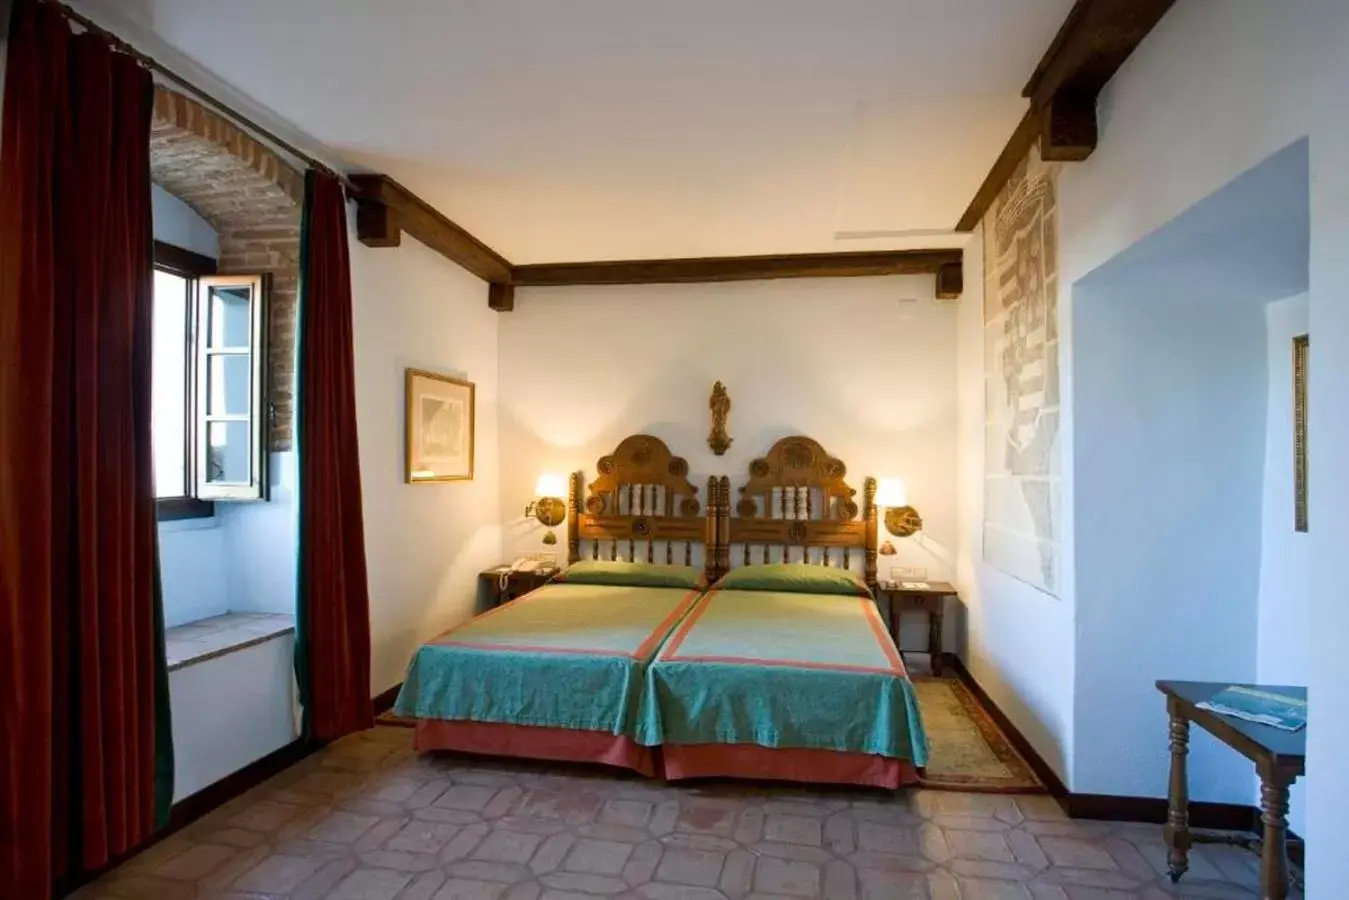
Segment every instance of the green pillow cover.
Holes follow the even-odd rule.
[[[794,563],[744,565],[729,572],[714,587],[720,589],[775,591],[798,593],[835,594],[872,597],[871,591],[861,577],[848,570],[829,566]]]
[[[660,587],[694,589],[704,586],[701,570],[688,566],[673,566],[621,561],[589,560],[572,564],[553,580],[565,583],[623,586]]]

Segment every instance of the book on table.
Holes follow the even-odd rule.
[[[1289,731],[1298,731],[1306,725],[1307,704],[1305,700],[1287,695],[1234,685],[1221,690],[1210,699],[1196,704],[1198,708]]]

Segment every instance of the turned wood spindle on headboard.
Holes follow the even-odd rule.
[[[568,538],[568,564],[580,561],[579,514],[581,506],[582,486],[582,476],[580,472],[572,472],[569,477],[567,534]]]

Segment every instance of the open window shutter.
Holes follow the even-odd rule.
[[[266,315],[268,280],[266,274],[201,276],[197,283],[197,327],[195,441],[196,496],[203,500],[264,500],[267,492],[266,415]]]

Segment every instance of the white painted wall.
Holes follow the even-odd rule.
[[[1341,450],[1349,441],[1349,333],[1349,167],[1349,118],[1343,115],[1343,98],[1349,91],[1349,7],[1339,0],[1300,0],[1276,5],[1256,0],[1228,0],[1222,3],[1179,2],[1131,57],[1102,95],[1100,106],[1101,145],[1087,162],[1066,167],[1059,182],[1062,283],[1069,286],[1060,304],[1061,334],[1072,334],[1073,286],[1080,278],[1252,166],[1302,137],[1310,137],[1311,205],[1309,319],[1317,341],[1310,372],[1310,455],[1313,528],[1310,534],[1309,771],[1317,789],[1307,795],[1308,895],[1334,897],[1349,881],[1349,856],[1337,851],[1349,838],[1343,810],[1349,802],[1349,768],[1343,752],[1349,741],[1349,655],[1342,650],[1349,624],[1349,605],[1343,601],[1343,547],[1349,544],[1349,470]],[[1015,663],[1016,677],[1033,685],[1027,696],[1053,694],[1041,661],[1028,659]],[[1074,426],[1070,415],[1064,423],[1066,505],[1072,508]],[[1008,603],[1012,592],[983,586],[981,601],[987,610]],[[1084,730],[1076,727],[1077,740],[1059,748],[1070,761],[1083,752]],[[1074,350],[1068,337],[1060,371],[1070,372]],[[1072,574],[1062,602],[1078,604]],[[1072,377],[1064,378],[1065,405],[1071,405]],[[1064,642],[1055,641],[1053,652],[1064,653]]]
[[[488,309],[486,284],[417,242],[407,238],[399,249],[368,249],[351,239],[357,407],[372,633],[372,691],[378,693],[400,682],[417,645],[474,614],[478,572],[501,562],[498,461],[497,393],[499,314]],[[409,485],[404,483],[404,375],[410,366],[467,378],[476,384],[475,475],[473,481]]]
[[[1309,594],[1310,535],[1294,529],[1293,379],[1292,339],[1309,331],[1309,297],[1301,294],[1268,304],[1265,309],[1267,333],[1268,387],[1260,591],[1257,615],[1257,680],[1264,684],[1307,685],[1309,672],[1310,623]],[[1293,788],[1290,821],[1295,832],[1305,834],[1306,782],[1299,782]]]
[[[228,654],[174,670],[168,674],[175,759],[174,802],[188,796],[291,742],[297,736],[292,715],[291,679],[294,637],[289,634]]]
[[[935,302],[931,276],[788,280],[715,284],[520,289],[515,311],[501,318],[502,513],[507,557],[544,550],[541,525],[522,516],[539,474],[581,471],[594,478],[596,461],[632,433],[656,434],[689,462],[691,479],[705,502],[707,476],[728,475],[734,490],[747,479],[748,464],[784,435],[809,434],[848,466],[850,483],[860,492],[865,476],[905,478],[910,501],[925,518],[925,532],[915,539],[891,539],[900,553],[879,559],[883,577],[892,565],[920,565],[933,580],[952,577],[956,539],[955,469],[956,445],[955,349],[957,305]],[[733,405],[728,428],[734,445],[718,459],[707,446],[709,390],[716,379],[725,382]],[[925,650],[927,629],[921,615],[905,621],[904,645]],[[959,619],[953,615],[947,630],[948,647],[955,647]],[[560,526],[558,552],[566,555],[565,533]]]
[[[983,235],[977,230],[964,252],[964,293],[958,309],[957,374],[958,412],[958,533],[956,582],[965,605],[968,624],[962,656],[973,677],[1065,783],[1072,756],[1076,642],[1074,608],[1071,598],[1071,509],[1062,509],[1064,541],[1062,564],[1065,599],[1057,599],[983,563],[982,543],[984,504],[985,383]],[[1063,409],[1070,409],[1071,397],[1060,363]],[[1072,459],[1065,452],[1062,462],[1065,480],[1070,478]],[[1064,412],[1060,433],[1071,426],[1071,416]],[[1060,309],[1060,335],[1067,317]]]

